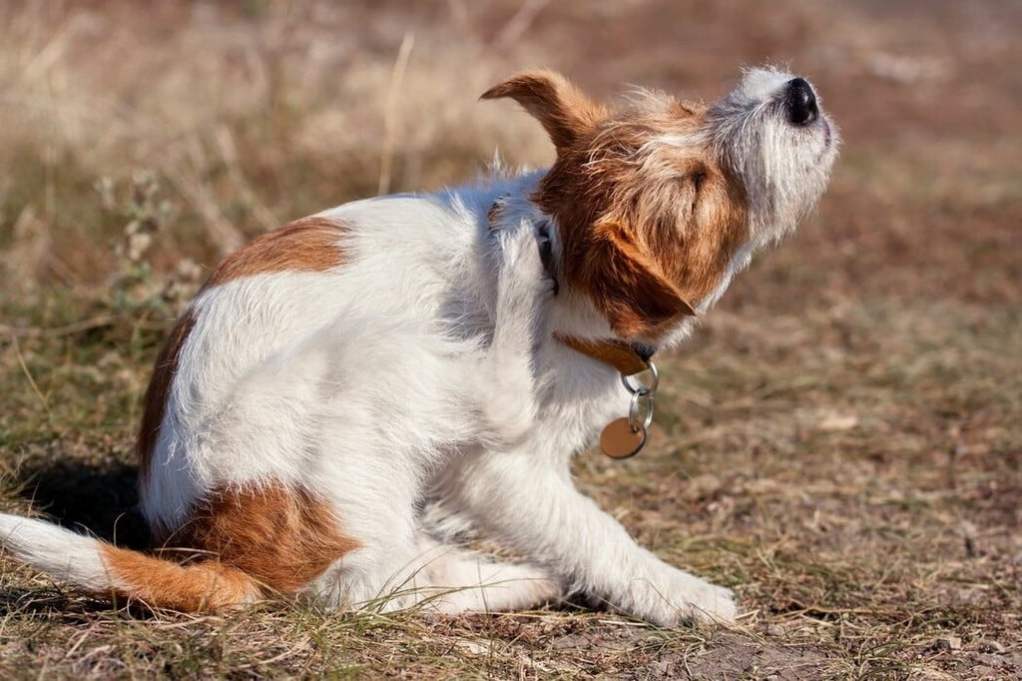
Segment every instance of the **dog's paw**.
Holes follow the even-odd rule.
[[[549,236],[528,225],[520,225],[517,229],[502,230],[496,233],[500,251],[500,284],[504,292],[517,298],[526,297],[548,297],[556,293],[557,283],[549,267],[551,245]]]
[[[734,622],[737,615],[737,608],[734,593],[729,589],[712,584],[680,570],[674,570],[669,579],[662,583],[662,588],[656,589],[651,601],[646,601],[649,605],[649,609],[642,618],[660,626],[669,627],[692,623],[701,624],[728,624]]]
[[[676,596],[681,605],[679,612],[681,619],[698,623],[711,623],[726,624],[733,623],[737,615],[737,608],[734,593],[729,589],[704,582],[698,587]]]

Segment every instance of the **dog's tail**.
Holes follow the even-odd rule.
[[[0,513],[0,544],[14,557],[62,582],[68,582],[94,594],[141,600],[152,606],[188,612],[211,610],[258,600],[261,594],[259,586],[251,577],[242,571],[214,560],[203,560],[185,565],[135,551],[119,548],[98,539],[81,535],[44,521]]]

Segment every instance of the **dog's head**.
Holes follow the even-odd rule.
[[[485,92],[483,98],[512,97],[543,124],[557,150],[557,159],[542,181],[532,199],[558,223],[561,275],[569,287],[588,296],[620,338],[657,340],[711,295],[726,275],[732,259],[744,246],[756,247],[784,236],[810,210],[824,190],[838,145],[836,129],[821,109],[815,91],[807,81],[775,69],[748,70],[739,86],[714,106],[683,102],[659,93],[641,92],[628,106],[616,111],[592,100],[557,73],[542,71],[523,73]]]

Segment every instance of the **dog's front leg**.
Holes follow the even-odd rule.
[[[518,451],[488,452],[465,462],[447,483],[449,500],[469,514],[481,529],[510,544],[566,581],[574,589],[604,600],[615,609],[656,625],[671,626],[683,621],[732,621],[737,611],[731,592],[669,565],[635,543],[620,524],[574,488],[566,461],[545,459],[533,452]]]

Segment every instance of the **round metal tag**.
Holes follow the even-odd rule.
[[[616,459],[626,459],[635,455],[643,448],[646,440],[646,433],[645,429],[634,430],[627,416],[613,420],[603,430],[600,437],[600,448],[606,456]]]

